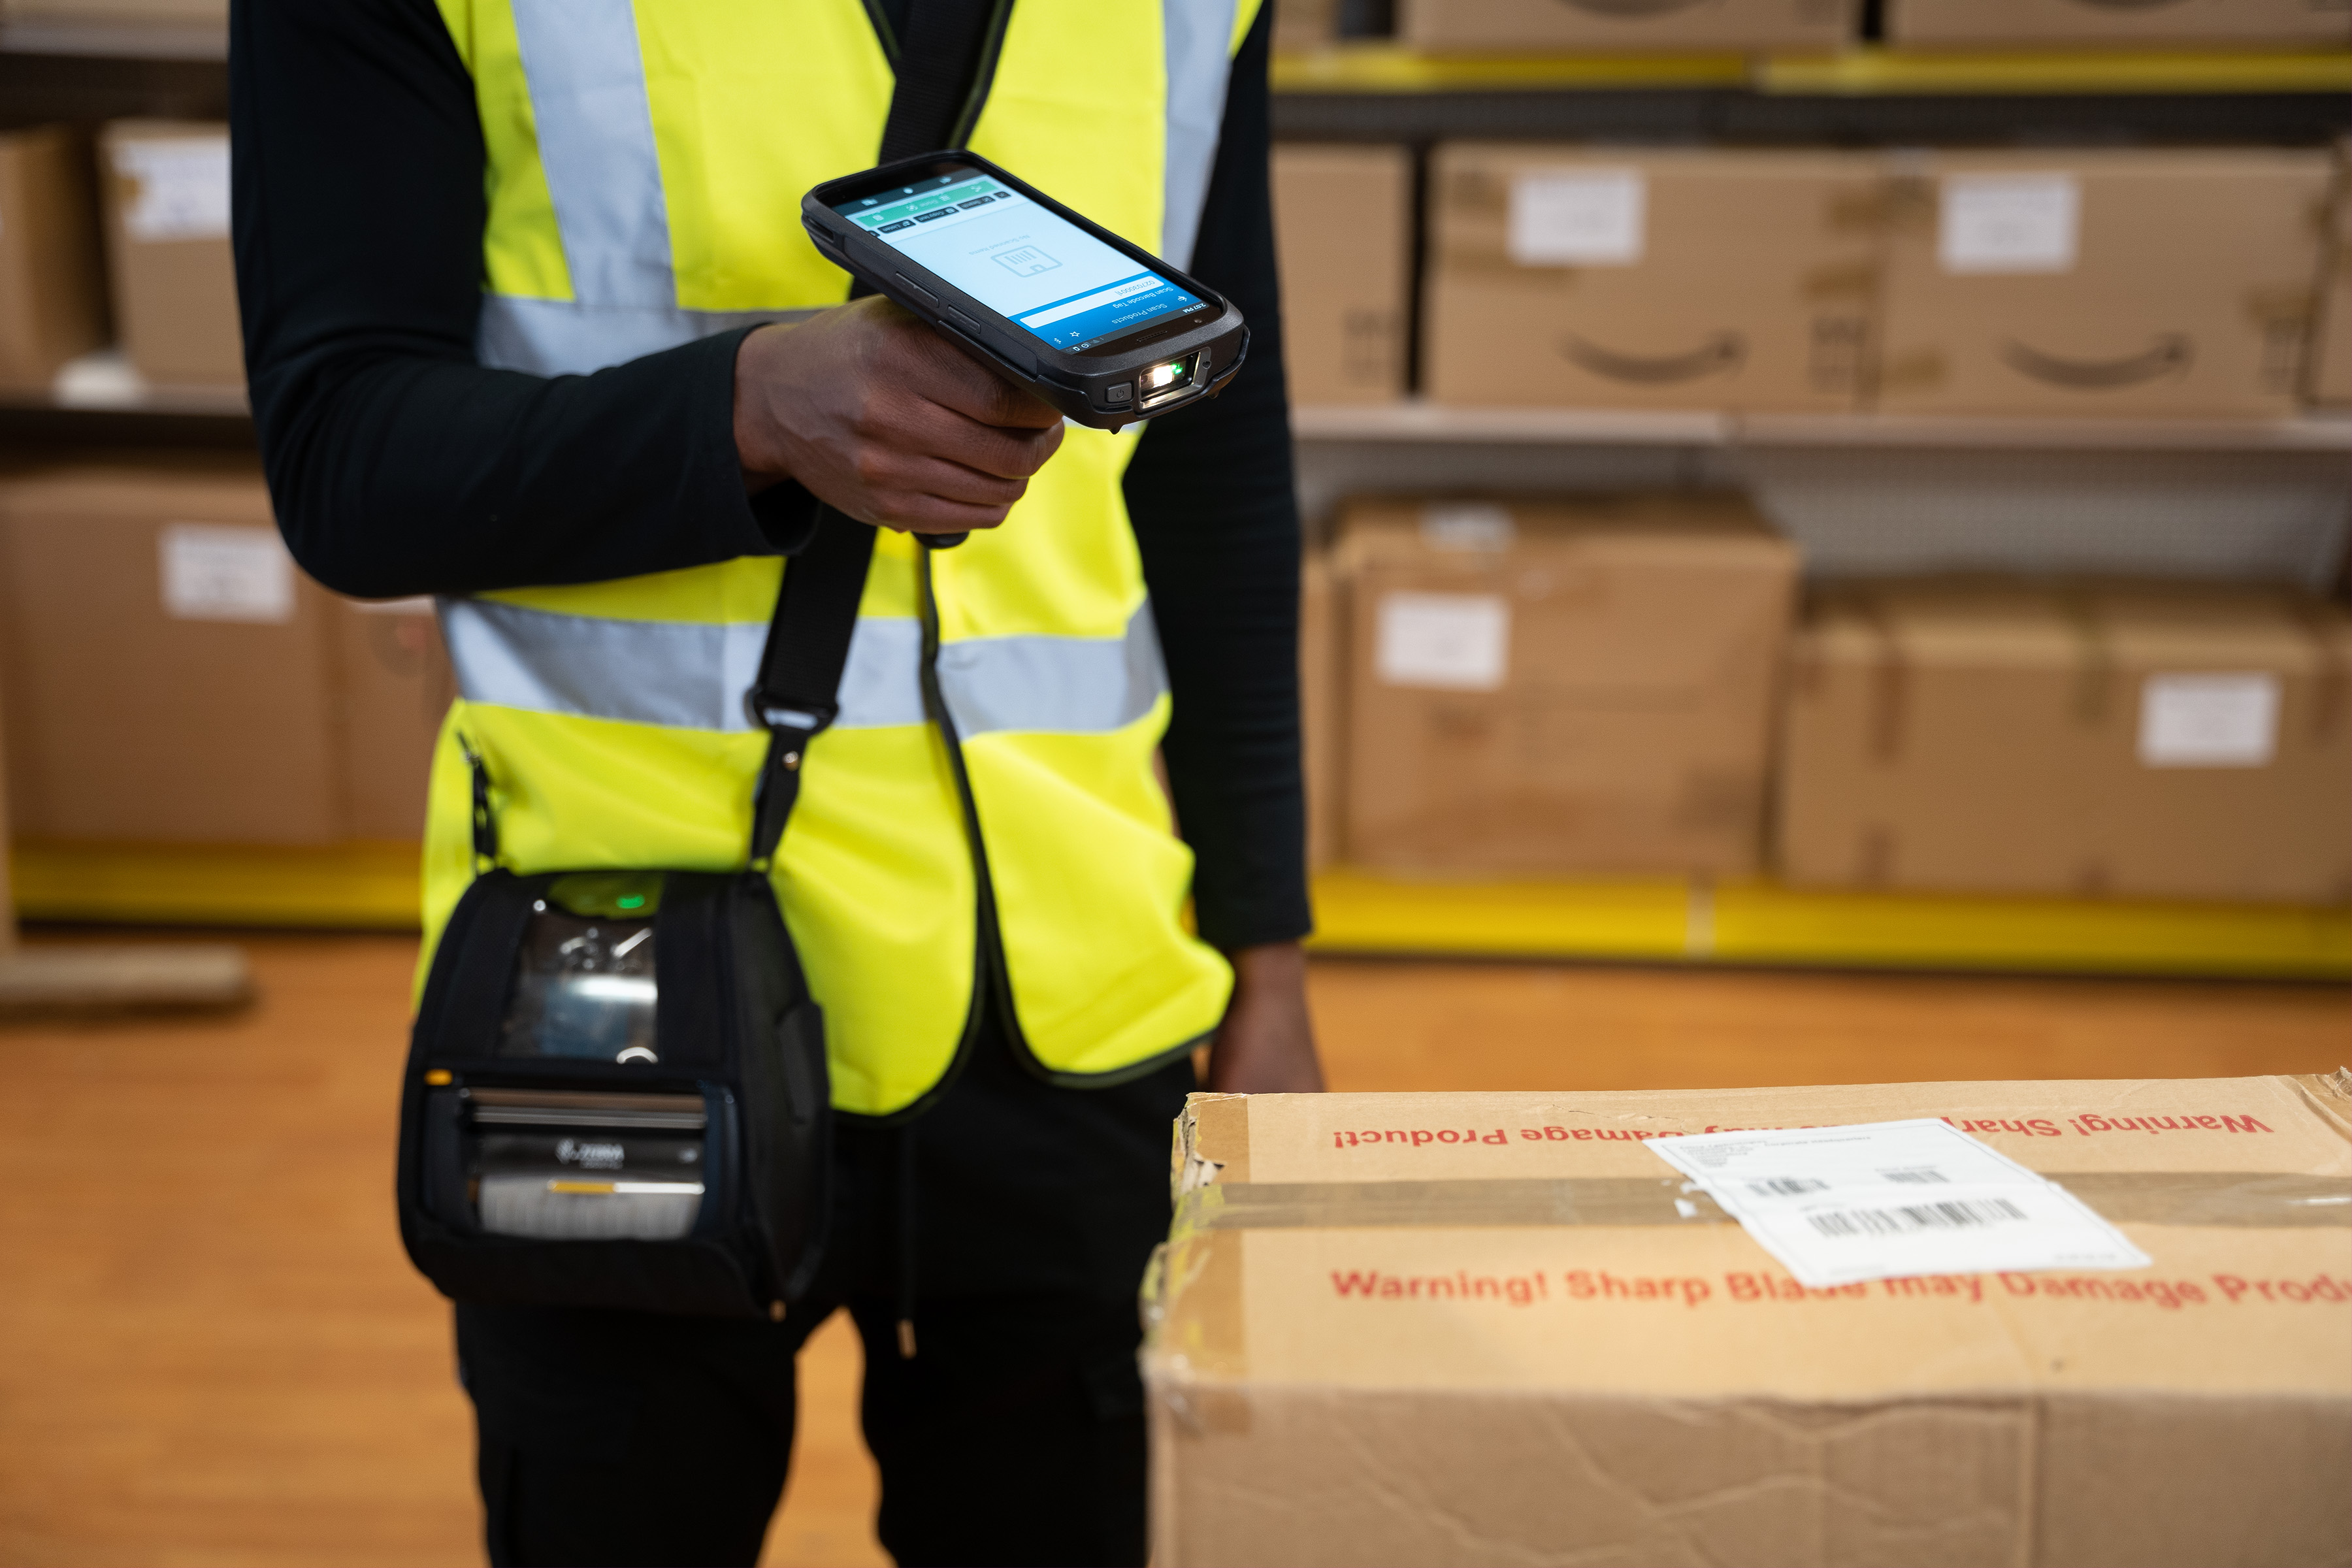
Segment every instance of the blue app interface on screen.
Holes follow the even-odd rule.
[[[1205,303],[1003,184],[984,174],[957,173],[845,204],[837,211],[932,272],[1061,351],[1080,352],[1169,316],[1206,310]]]

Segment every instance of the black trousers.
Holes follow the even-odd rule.
[[[841,1129],[832,1235],[819,1287],[776,1323],[460,1303],[456,1311],[460,1373],[475,1405],[488,1552],[494,1564],[754,1563],[787,1474],[795,1420],[795,1352],[833,1310],[849,1310],[866,1345],[863,1431],[882,1475],[878,1537],[899,1564],[1141,1564],[1145,1560],[1145,1446],[1135,1286],[1167,1223],[1169,1128],[1193,1080],[1188,1060],[1110,1089],[1055,1089],[1023,1070],[992,1034],[935,1107],[904,1129]],[[898,1324],[911,1287],[915,1356],[901,1355]]]

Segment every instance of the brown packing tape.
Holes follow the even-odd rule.
[[[1867,623],[1877,638],[1879,656],[1870,671],[1869,754],[1874,762],[1891,765],[1900,759],[1908,709],[1909,668],[1885,606],[1866,591],[1854,602],[1858,616]]]
[[[2106,721],[2116,679],[2116,660],[2110,638],[2095,601],[2079,584],[2061,587],[2053,597],[2059,615],[2075,637],[2079,656],[2071,703],[2073,719],[2084,728],[2096,728]]]
[[[1801,293],[1808,300],[1868,300],[1875,296],[1882,279],[1882,267],[1874,262],[1825,263],[1809,269],[1801,279]]]
[[[1940,346],[1931,345],[1889,353],[1882,356],[1877,374],[1880,391],[1924,391],[1943,385],[1952,374],[1948,353]]]
[[[1672,1175],[1657,1178],[1497,1179],[1408,1182],[1251,1184],[1215,1183],[1187,1194],[1176,1215],[1179,1239],[1219,1230],[1395,1228],[1662,1226],[1736,1223],[1710,1198]],[[2112,1223],[2238,1228],[2352,1227],[2352,1180],[2306,1175],[2233,1172],[2076,1173],[2052,1178]]]
[[[1185,1144],[1181,1151],[1184,1165],[1178,1179],[1179,1194],[1213,1183],[1242,1184],[1250,1179],[1249,1095],[1197,1093],[1188,1098],[1186,1114],[1178,1121]]]
[[[2320,604],[2294,596],[2287,601],[2290,614],[2311,642],[2315,653],[2310,738],[2315,746],[2326,743],[2352,705],[2352,647],[2334,634],[2339,629]]]

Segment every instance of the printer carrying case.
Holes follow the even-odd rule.
[[[446,1296],[469,1301],[773,1318],[809,1286],[822,1254],[829,1184],[831,1115],[822,1012],[811,995],[769,878],[810,741],[832,721],[874,531],[825,511],[810,547],[788,566],[746,712],[771,738],[754,797],[749,865],[730,872],[597,868],[521,875],[498,865],[493,762],[472,750],[476,877],[454,911],[434,954],[407,1059],[400,1138],[397,1203],[409,1257]]]

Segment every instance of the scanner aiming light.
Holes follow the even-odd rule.
[[[1201,355],[1194,353],[1178,360],[1150,366],[1139,374],[1139,406],[1146,409],[1188,395],[1194,383]]]

